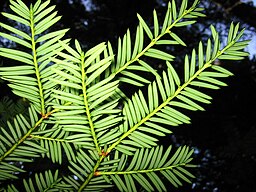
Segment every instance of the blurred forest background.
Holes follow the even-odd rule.
[[[240,62],[223,62],[219,63],[236,75],[224,81],[230,85],[214,92],[208,91],[213,98],[212,104],[205,106],[206,112],[186,112],[192,118],[192,124],[171,128],[174,134],[162,139],[164,144],[168,142],[178,146],[182,144],[192,146],[195,150],[195,158],[194,163],[199,165],[198,169],[193,170],[196,177],[193,181],[192,185],[186,184],[177,191],[206,192],[256,192],[256,121],[255,117],[256,103],[256,60],[255,56],[256,50],[256,8],[254,2],[250,1],[228,0],[202,0],[200,6],[205,8],[206,18],[200,18],[197,23],[186,28],[180,28],[176,31],[188,46],[186,48],[177,46],[175,48],[167,47],[170,53],[177,57],[174,64],[178,69],[183,67],[182,61],[185,54],[190,54],[193,47],[197,47],[200,40],[205,41],[210,35],[209,28],[211,24],[215,26],[220,33],[224,42],[227,35],[227,30],[231,22],[240,22],[241,26],[247,28],[245,39],[253,39],[247,51],[251,53],[250,57]],[[61,22],[54,27],[59,28],[71,28],[67,35],[74,39],[78,39],[85,49],[89,48],[103,41],[109,41],[115,46],[117,46],[117,38],[124,35],[128,27],[133,34],[138,23],[135,13],[140,13],[145,20],[152,24],[152,12],[155,7],[159,16],[163,20],[167,7],[168,0],[51,0],[52,4],[56,4],[59,15],[63,15]],[[15,97],[5,83],[1,80],[0,85],[0,125],[3,126],[5,121],[16,113],[26,111],[26,102],[19,98]],[[1,0],[0,7],[0,11],[9,11],[8,0]],[[17,45],[0,38],[0,47],[11,47]],[[0,65],[16,65],[14,62],[0,57]],[[164,63],[156,63],[154,67],[159,70],[163,67]],[[41,163],[30,169],[40,170]],[[0,21],[6,23],[6,19],[1,14]],[[123,90],[129,92],[129,87],[124,86]],[[36,1],[22,0],[28,4]]]

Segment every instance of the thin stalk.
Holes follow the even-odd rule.
[[[91,113],[89,107],[87,96],[87,90],[86,85],[85,81],[86,83],[86,78],[87,78],[84,70],[85,66],[84,65],[84,57],[82,54],[81,59],[81,63],[82,79],[82,87],[84,102],[85,107],[86,111],[86,114],[89,122],[91,133],[93,137],[93,140],[97,151],[100,155],[101,151],[98,143],[97,137],[95,131],[94,124],[91,117]]]
[[[41,119],[33,126],[35,127],[30,128],[28,132],[16,143],[6,152],[0,157],[0,162],[4,160],[4,158],[5,158],[9,155],[22,143],[26,140],[37,127],[41,124],[44,119],[42,116]]]
[[[177,167],[185,166],[188,164],[184,163],[180,163],[182,164],[178,164],[166,167],[158,168],[148,169],[144,170],[140,170],[126,171],[114,171],[106,172],[108,171],[104,172],[97,172],[97,174],[98,176],[103,175],[124,175],[131,174],[146,173],[160,171],[169,170],[173,169]]]
[[[105,157],[103,154],[102,156],[100,156],[99,160],[97,162],[94,167],[93,172],[90,173],[90,174],[85,181],[80,187],[78,190],[78,192],[84,191],[83,190],[93,177],[95,174],[97,170],[100,165],[100,164]]]
[[[72,141],[65,140],[65,139],[51,138],[42,136],[34,135],[32,135],[28,136],[32,139],[47,140],[53,141],[62,142],[72,143]]]
[[[48,118],[51,114],[59,110],[54,109],[56,110],[54,110],[50,112],[49,112],[43,116],[35,123],[34,127],[30,128],[28,132],[16,143],[5,153],[0,157],[0,162],[4,160],[4,158],[5,158],[9,155],[21,144],[28,138],[31,137],[32,133],[43,121],[44,120]]]
[[[40,99],[41,103],[41,115],[44,116],[45,116],[46,111],[45,110],[45,104],[44,97],[43,88],[40,75],[38,63],[37,58],[36,45],[35,38],[34,21],[34,14],[32,6],[30,9],[30,21],[31,35],[32,51],[33,57],[33,61],[35,69],[36,77],[37,77],[37,81],[39,92]]]

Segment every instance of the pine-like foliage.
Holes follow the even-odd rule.
[[[204,110],[202,105],[210,103],[211,97],[202,92],[206,89],[218,89],[222,86],[227,86],[220,79],[233,74],[213,62],[219,59],[240,60],[249,55],[243,51],[249,41],[240,40],[243,33],[239,28],[239,24],[231,24],[226,42],[221,42],[217,31],[211,25],[212,39],[208,39],[206,48],[201,41],[197,48],[193,49],[191,55],[186,55],[184,59],[184,73],[178,74],[173,64],[174,56],[170,53],[162,50],[161,45],[187,46],[173,30],[177,28],[188,26],[196,22],[197,17],[204,17],[203,8],[198,7],[199,1],[195,0],[191,5],[187,0],[183,0],[180,6],[173,0],[168,5],[164,21],[160,22],[157,12],[153,10],[153,29],[138,15],[139,22],[134,40],[128,29],[123,37],[118,39],[117,51],[112,50],[111,42],[101,43],[88,50],[82,50],[79,42],[75,40],[74,47],[69,46],[70,39],[63,39],[68,29],[49,32],[49,28],[60,20],[54,6],[50,6],[50,0],[42,2],[39,0],[28,8],[21,0],[10,0],[10,7],[13,13],[1,13],[6,17],[24,27],[18,28],[0,22],[1,29],[0,36],[17,44],[20,49],[0,48],[0,55],[17,61],[17,65],[10,67],[0,67],[0,77],[7,81],[14,94],[29,101],[28,114],[18,114],[13,119],[6,122],[6,126],[0,128],[0,182],[15,181],[21,173],[28,171],[23,168],[23,164],[32,163],[39,158],[48,158],[54,163],[63,164],[63,160],[68,161],[69,172],[65,174],[59,174],[58,170],[47,170],[41,173],[32,173],[31,177],[23,180],[24,190],[18,189],[12,184],[2,187],[0,191],[105,191],[115,186],[121,191],[169,191],[164,183],[168,181],[175,187],[181,186],[184,181],[189,182],[194,176],[189,172],[191,167],[196,167],[191,164],[193,150],[186,146],[175,149],[171,146],[162,146],[158,145],[158,139],[172,133],[172,126],[177,126],[184,123],[190,123],[190,118],[185,114],[186,110]],[[120,87],[123,83],[140,88],[130,96],[125,95]],[[160,72],[153,68],[150,62],[156,60],[166,65],[165,70]],[[149,79],[150,74],[155,80]]]

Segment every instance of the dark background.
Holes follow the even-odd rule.
[[[255,56],[251,55],[250,57],[240,62],[221,62],[221,65],[227,68],[236,75],[224,80],[229,86],[216,91],[209,91],[209,94],[214,97],[211,105],[204,105],[206,112],[185,112],[192,118],[192,124],[188,125],[183,125],[173,129],[174,134],[162,140],[169,141],[177,146],[185,144],[191,146],[195,149],[195,158],[194,163],[199,165],[199,168],[194,170],[196,177],[193,181],[192,185],[186,184],[177,191],[210,192],[256,192],[256,137],[255,108],[256,91]],[[59,15],[63,15],[61,22],[54,28],[70,28],[68,36],[79,40],[82,44],[84,49],[91,47],[103,41],[110,41],[115,48],[118,36],[123,36],[129,27],[133,34],[138,22],[135,13],[140,13],[145,20],[152,24],[152,12],[155,7],[160,18],[164,18],[167,2],[166,0],[52,0],[52,4],[56,4]],[[211,24],[215,25],[224,40],[227,34],[227,28],[231,21],[240,22],[241,26],[247,28],[245,39],[250,39],[255,35],[256,19],[256,8],[248,1],[241,2],[236,0],[217,0],[213,1],[207,0],[203,0],[201,6],[205,7],[205,13],[208,18],[199,18],[197,23],[189,28],[181,28],[177,32],[188,46],[186,47],[171,49],[174,55],[179,56],[176,60],[176,67],[179,68],[184,55],[191,52],[192,48],[197,46],[200,40],[205,41],[209,36],[209,28]],[[13,95],[4,83],[0,83],[0,109],[1,119],[6,118],[7,110],[2,103],[6,96],[16,101],[20,101]],[[0,7],[0,11],[9,11],[7,1],[1,0]],[[13,46],[8,42],[4,41],[0,38],[0,47]],[[4,65],[11,62],[0,57],[0,62]],[[255,51],[256,45],[252,44],[249,52]],[[8,22],[4,17],[0,16],[0,22]],[[129,91],[128,85],[123,91]],[[161,64],[157,64],[156,67],[161,68]],[[31,1],[23,1],[27,3]]]

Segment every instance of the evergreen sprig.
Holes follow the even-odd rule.
[[[190,118],[184,113],[184,109],[193,111],[204,110],[203,105],[211,103],[211,97],[197,88],[216,89],[227,85],[220,79],[233,74],[220,66],[213,64],[217,60],[240,60],[249,55],[244,50],[249,41],[241,39],[244,29],[240,30],[239,25],[231,23],[226,43],[220,41],[219,35],[215,28],[211,26],[212,38],[208,40],[205,48],[200,41],[197,48],[193,49],[191,55],[186,55],[184,59],[184,76],[180,77],[173,64],[175,58],[173,54],[160,49],[160,45],[186,46],[185,42],[172,29],[184,27],[195,23],[197,17],[204,17],[203,8],[198,7],[199,1],[195,0],[192,5],[188,8],[188,0],[183,0],[179,8],[174,0],[169,2],[164,21],[160,23],[156,10],[153,11],[153,30],[138,13],[139,22],[133,42],[129,28],[123,37],[118,39],[117,53],[113,50],[110,42],[103,42],[88,50],[83,51],[80,44],[76,39],[74,48],[69,45],[70,39],[63,39],[68,29],[49,32],[50,27],[59,21],[61,17],[54,10],[56,6],[50,6],[50,0],[43,2],[39,0],[28,8],[21,0],[10,0],[10,7],[13,13],[1,13],[6,17],[24,26],[30,33],[0,22],[0,26],[8,32],[0,32],[0,36],[22,46],[22,50],[11,48],[0,48],[0,55],[18,61],[14,67],[0,67],[0,78],[6,80],[13,93],[29,101],[28,115],[19,114],[6,122],[6,126],[1,127],[0,142],[0,181],[19,179],[20,173],[28,171],[23,168],[22,163],[32,163],[38,158],[48,158],[53,162],[64,166],[63,159],[67,159],[69,172],[64,176],[57,171],[47,170],[43,173],[36,173],[30,178],[23,180],[24,190],[29,191],[102,191],[115,186],[121,191],[167,191],[163,178],[177,188],[181,186],[183,181],[190,183],[193,176],[188,170],[195,166],[191,164],[193,152],[187,145],[174,150],[172,146],[167,147],[158,145],[158,139],[172,133],[171,127],[190,122]],[[125,95],[120,87],[124,82],[134,86],[143,87],[129,96]],[[167,64],[166,69],[159,73],[149,62],[151,57]],[[12,185],[2,186],[1,191],[19,191]],[[139,71],[153,75],[154,81],[135,73]]]

